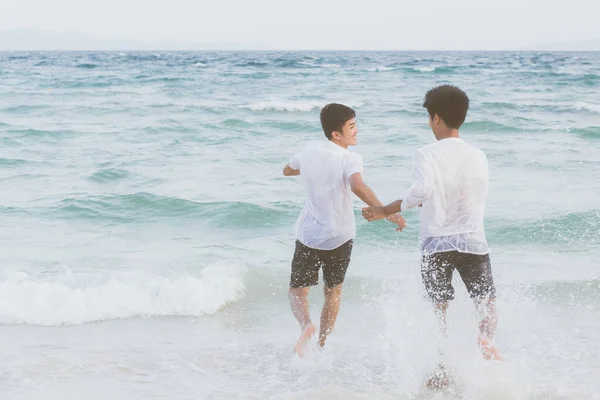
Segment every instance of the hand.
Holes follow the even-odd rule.
[[[386,215],[383,207],[370,206],[372,207],[366,207],[362,209],[362,213],[363,217],[369,221],[379,220],[382,219],[386,218]]]
[[[402,231],[406,226],[406,222],[404,218],[399,214],[395,214],[387,218],[389,221],[394,223],[398,225],[398,228],[397,226],[396,231]]]

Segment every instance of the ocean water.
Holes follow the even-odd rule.
[[[237,53],[29,53],[0,53],[0,394],[3,399],[540,399],[600,399],[600,150],[600,53],[371,53],[367,52]],[[359,131],[357,150],[365,159],[365,179],[385,203],[402,197],[409,184],[413,149],[433,141],[421,103],[427,89],[442,82],[460,85],[470,96],[471,108],[461,136],[488,153],[491,177],[486,226],[498,294],[499,324],[496,340],[507,362],[482,362],[476,346],[476,324],[473,306],[457,276],[453,279],[458,296],[449,309],[448,340],[439,344],[431,308],[422,297],[417,243],[418,211],[407,214],[408,228],[399,234],[385,221],[368,224],[358,217],[361,204],[356,201],[358,231],[337,326],[324,353],[314,349],[301,361],[290,352],[300,330],[287,304],[287,287],[294,242],[292,227],[304,201],[298,178],[284,178],[280,172],[291,155],[311,140],[325,140],[318,121],[319,108],[328,102],[341,102],[356,108]],[[438,343],[456,382],[441,393],[423,389],[423,380],[436,364]],[[322,302],[322,285],[311,292],[311,312],[317,321]]]

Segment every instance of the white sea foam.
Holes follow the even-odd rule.
[[[244,268],[236,264],[219,263],[207,266],[196,276],[185,276],[177,278],[169,278],[155,275],[137,277],[137,279],[113,278],[104,283],[97,285],[74,284],[71,279],[68,283],[58,278],[53,281],[41,281],[27,274],[20,273],[5,277],[0,282],[0,324],[33,324],[50,326],[78,324],[99,321],[134,317],[175,316],[198,316],[215,313],[226,304],[240,299],[244,292]]]
[[[423,67],[418,67],[414,68],[415,71],[424,72],[432,72],[436,70],[438,68],[434,66],[421,66]]]
[[[368,71],[373,72],[384,72],[396,70],[398,68],[393,67],[383,66],[379,66],[377,67],[369,68]]]
[[[263,102],[258,102],[244,107],[254,111],[268,111],[291,112],[307,112],[318,109],[319,109],[331,101],[267,101]],[[355,108],[361,107],[364,103],[360,102],[350,102],[346,105]]]
[[[600,113],[600,104],[593,104],[582,102],[576,102],[574,106],[576,110],[585,111],[589,111],[597,113]]]
[[[254,111],[276,111],[299,112],[307,112],[312,110],[317,109],[325,105],[325,103],[320,101],[291,102],[277,101],[267,101],[265,102],[259,102],[252,104],[247,107]]]

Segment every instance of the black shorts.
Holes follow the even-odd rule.
[[[426,292],[429,298],[434,302],[446,302],[454,299],[454,289],[452,285],[452,277],[454,269],[458,271],[465,285],[470,296],[474,301],[479,302],[485,299],[495,298],[495,288],[491,268],[491,264],[489,254],[481,255],[466,253],[461,253],[457,251],[436,253],[423,256],[421,269],[422,277]]]
[[[296,241],[296,246],[291,268],[291,274],[290,287],[295,288],[306,287],[318,285],[319,275],[319,269],[322,268],[323,272],[323,279],[326,286],[331,288],[343,283],[347,269],[350,263],[353,240],[350,240],[334,250],[324,250],[314,249],[306,246],[299,241]]]

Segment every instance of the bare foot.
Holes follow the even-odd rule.
[[[316,330],[315,326],[311,323],[308,323],[303,329],[301,334],[294,348],[294,352],[298,354],[299,357],[303,357],[304,353],[304,349],[307,343],[311,337],[315,334]]]
[[[494,360],[503,361],[503,357],[501,355],[499,351],[493,344],[491,340],[485,337],[481,336],[478,339],[478,343],[481,349],[482,353],[485,360]]]
[[[318,343],[320,348],[322,348],[324,347],[326,342],[327,336],[323,335],[320,335],[319,338]]]

